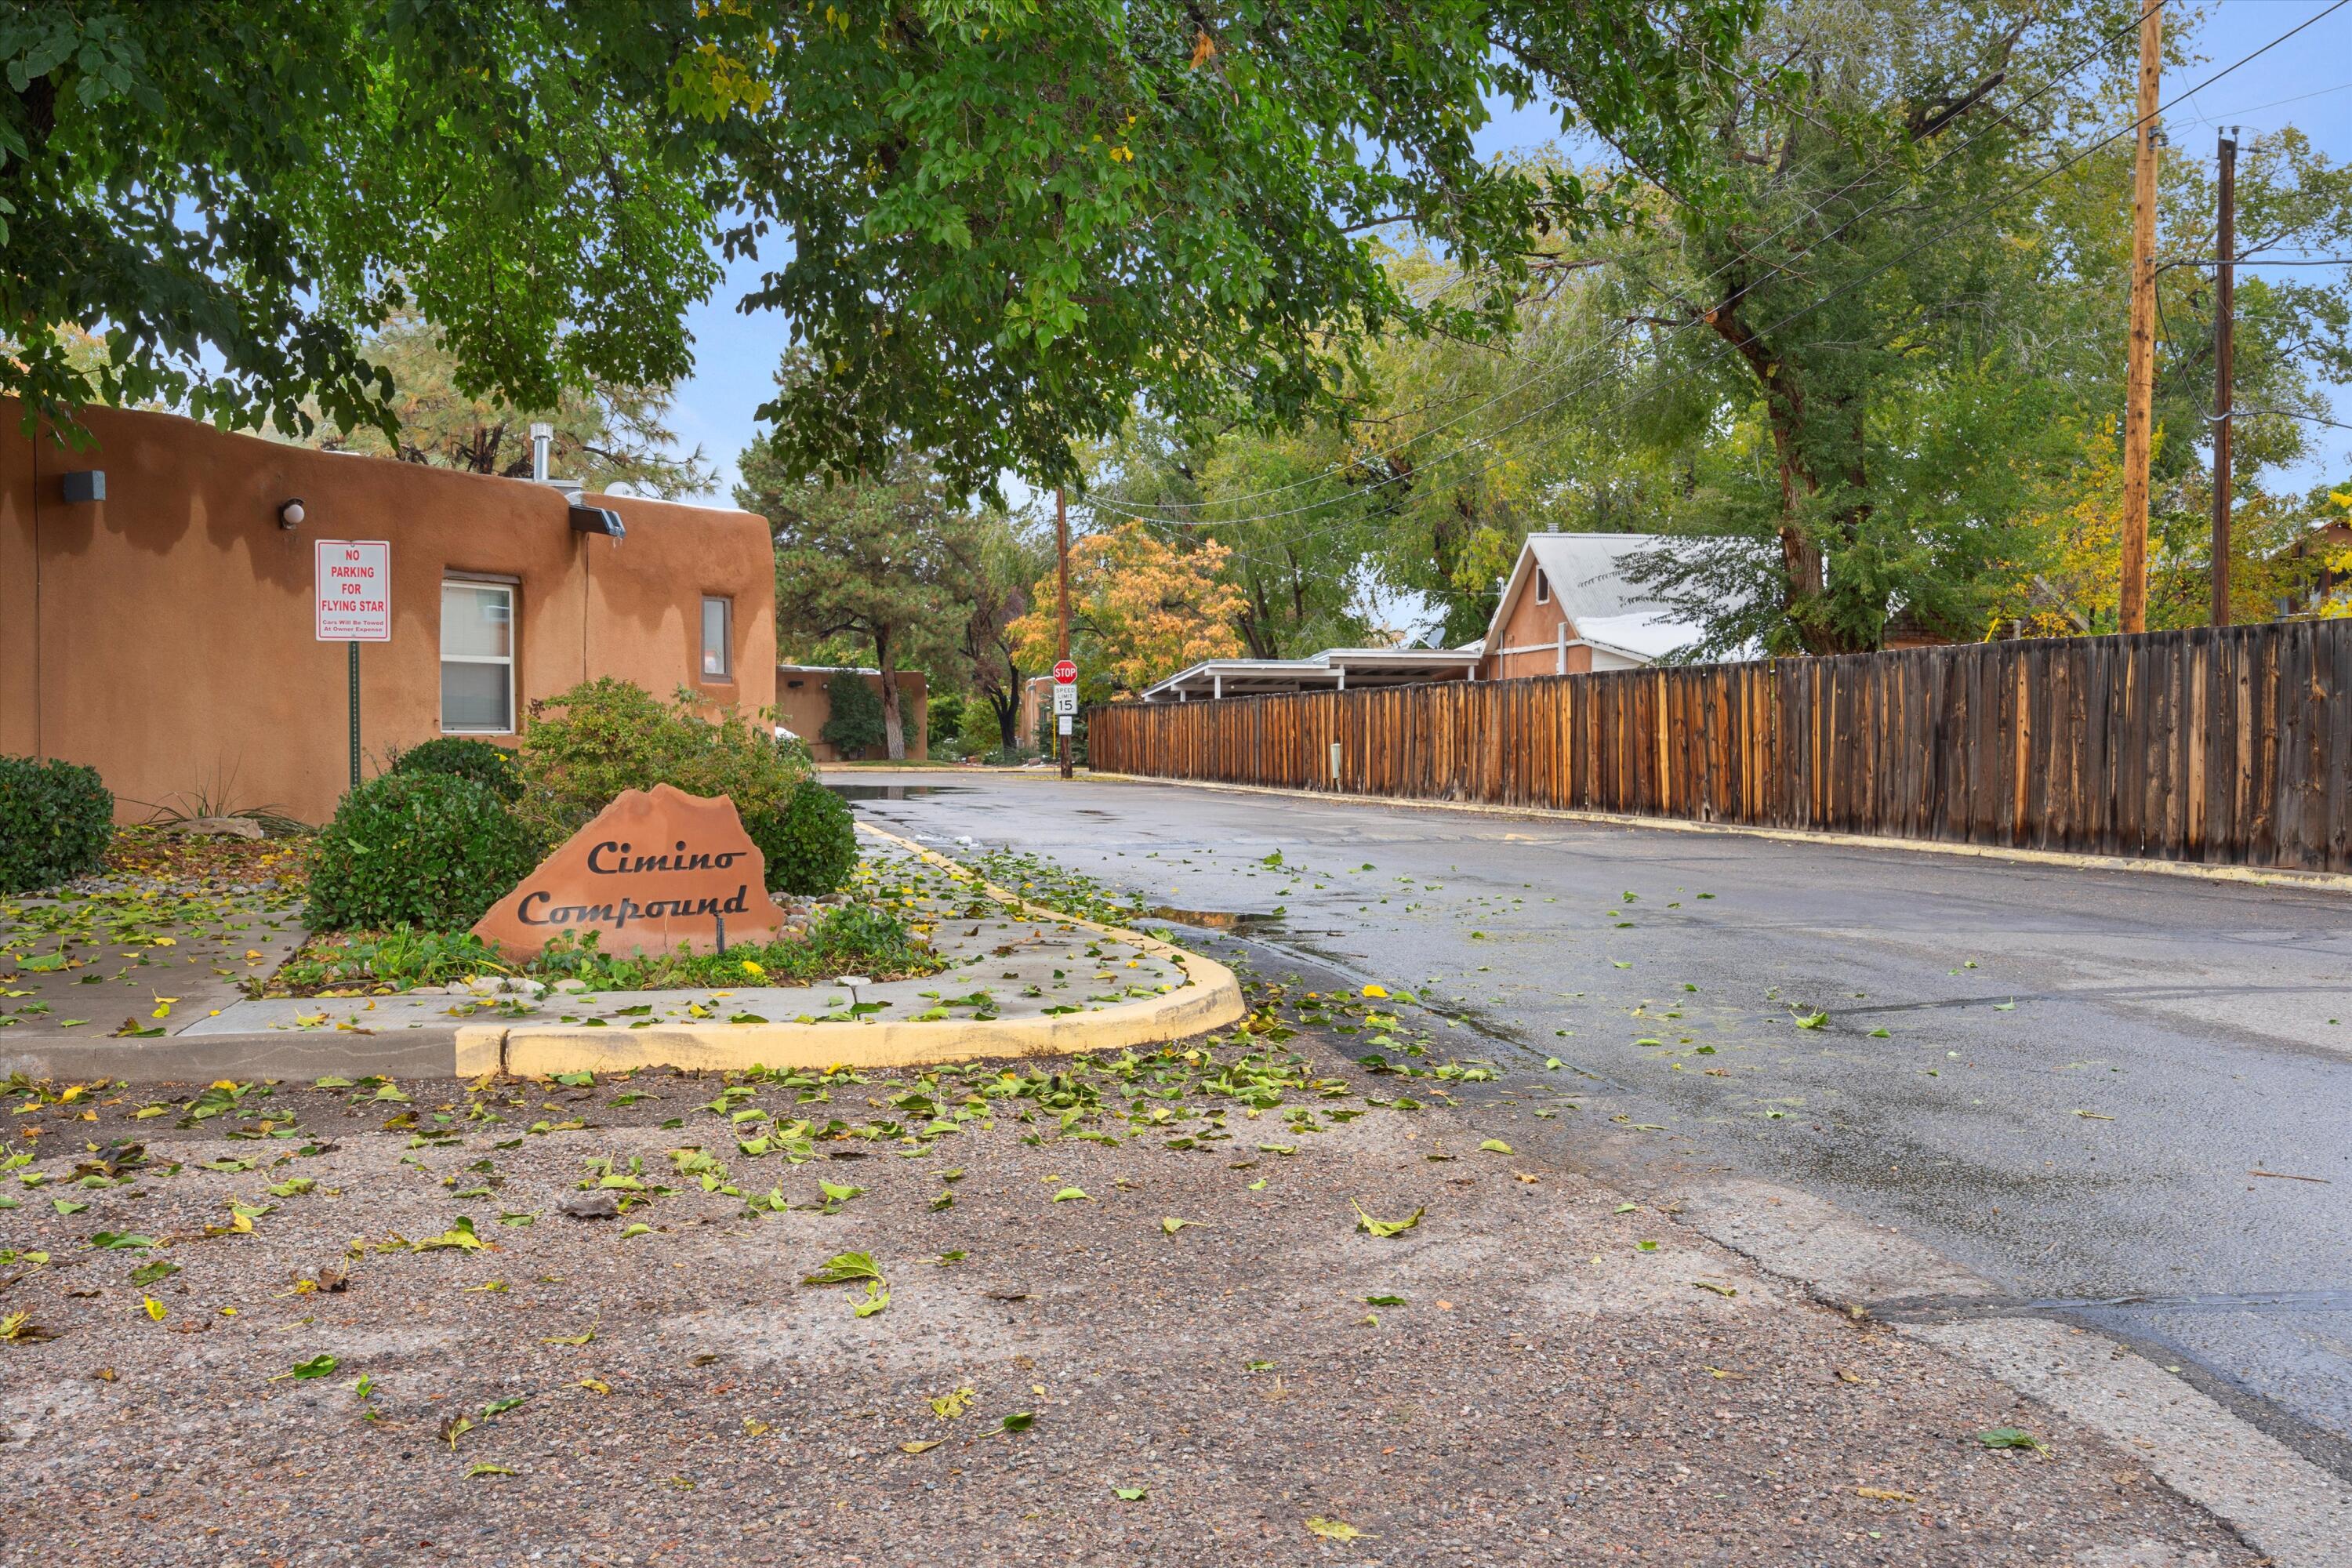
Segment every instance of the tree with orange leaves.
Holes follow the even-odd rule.
[[[1077,539],[1071,546],[1072,656],[1080,666],[1082,688],[1092,700],[1112,689],[1137,689],[1202,659],[1240,657],[1244,647],[1234,624],[1245,605],[1241,590],[1222,578],[1232,552],[1212,539],[1181,552],[1155,538],[1139,523],[1129,521],[1113,531]],[[1026,667],[1044,667],[1055,658],[1056,583],[1051,574],[1041,579],[1030,598],[1034,608],[1012,626]]]

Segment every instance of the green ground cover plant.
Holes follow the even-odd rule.
[[[939,957],[888,911],[855,904],[826,910],[797,938],[731,945],[724,954],[683,948],[666,954],[628,954],[604,951],[595,931],[561,937],[534,960],[513,960],[470,933],[412,929],[321,934],[289,960],[257,993],[276,996],[397,992],[488,976],[520,976],[549,982],[576,978],[595,991],[804,984],[854,972],[882,980],[930,974],[943,966]]]

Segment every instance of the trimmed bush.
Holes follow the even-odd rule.
[[[927,752],[935,754],[957,743],[961,732],[967,699],[958,694],[949,693],[929,697],[923,714],[923,726]]]
[[[95,769],[53,759],[44,762],[16,756],[0,756],[0,895],[41,891],[100,868],[111,838],[114,798]]]
[[[520,799],[523,787],[520,773],[512,752],[488,742],[467,737],[440,737],[394,754],[391,771],[396,773],[436,773],[468,778],[486,786],[510,804]]]
[[[825,686],[830,715],[819,732],[819,739],[834,746],[838,754],[845,758],[860,755],[869,748],[883,745],[887,738],[884,711],[879,693],[860,674],[846,672],[835,675]]]
[[[968,756],[987,756],[1002,752],[1006,747],[993,705],[983,696],[976,696],[966,703],[962,712],[960,737],[962,749]]]
[[[437,773],[392,773],[369,781],[344,796],[333,819],[320,836],[309,885],[309,921],[321,929],[385,929],[404,925],[450,932],[468,927],[520,881],[540,858],[535,835],[490,788],[469,778]]]
[[[630,682],[604,677],[535,705],[520,747],[524,791],[517,810],[546,843],[559,843],[627,789],[648,789],[663,782],[692,795],[730,797],[745,822],[781,814],[794,786],[808,776],[807,765],[777,743],[770,731],[734,717],[705,718],[685,695],[667,706]]]
[[[796,784],[781,811],[745,818],[746,831],[765,857],[768,889],[803,897],[817,897],[835,892],[845,883],[857,857],[851,807],[839,795],[811,779]]]

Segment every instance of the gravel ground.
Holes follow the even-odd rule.
[[[2252,1563],[2235,1539],[2097,1440],[1914,1342],[1832,1310],[1538,1152],[1573,1147],[1575,1114],[1554,1109],[1538,1139],[1499,1107],[1400,1107],[1351,1060],[1362,1045],[1309,1029],[1272,1050],[1278,1071],[1208,1092],[1180,1058],[1008,1087],[991,1074],[749,1085],[648,1073],[625,1085],[418,1083],[258,1090],[202,1122],[100,1089],[13,1117],[9,1146],[32,1151],[1,1219],[0,1466],[9,1479],[0,1563]],[[887,1282],[887,1306],[861,1283],[802,1283],[844,1253],[867,1253]],[[128,1138],[147,1150],[110,1187],[96,1152]],[[2048,1448],[1988,1450],[1977,1432],[2023,1427]],[[627,1213],[582,1220],[558,1209],[608,1191]],[[1373,1217],[1420,1224],[1388,1238],[1357,1228],[1354,1203]],[[153,1249],[93,1247],[101,1232],[152,1240]],[[134,1284],[132,1269],[160,1260],[178,1271]]]

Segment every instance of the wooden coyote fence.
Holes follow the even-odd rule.
[[[2308,621],[2104,637],[2009,641],[1862,655],[1166,704],[1097,706],[1087,716],[1089,765],[1101,771],[1393,796],[1562,808],[2147,858],[2340,871],[2352,868],[2347,779],[2352,779],[2352,621]]]

